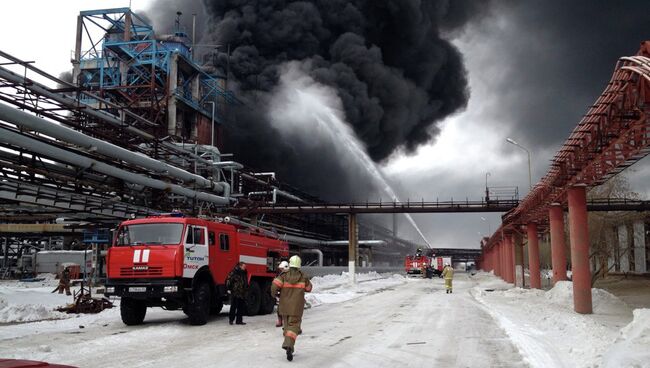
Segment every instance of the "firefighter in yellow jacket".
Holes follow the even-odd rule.
[[[279,293],[279,314],[282,316],[284,341],[282,347],[286,352],[287,360],[292,361],[294,349],[295,341],[301,332],[301,321],[304,309],[305,301],[304,297],[306,292],[312,291],[312,285],[308,277],[300,270],[301,264],[301,260],[299,256],[295,255],[289,259],[289,270],[278,275],[273,281],[271,291],[272,296],[276,298]]]
[[[446,293],[452,293],[452,283],[454,271],[450,264],[446,264],[442,272],[442,276],[443,276],[445,281]]]

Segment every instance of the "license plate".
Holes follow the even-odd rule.
[[[146,292],[146,287],[129,287],[129,292]]]

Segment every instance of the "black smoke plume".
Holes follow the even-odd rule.
[[[471,18],[484,12],[487,7],[486,2],[458,1],[384,0],[320,0],[300,1],[206,0],[203,4],[207,14],[201,43],[223,45],[213,57],[215,66],[230,74],[231,82],[247,106],[236,108],[234,121],[226,127],[226,149],[246,164],[262,169],[281,172],[283,180],[329,198],[344,199],[367,199],[370,180],[342,160],[350,160],[335,155],[319,142],[309,145],[283,140],[271,126],[263,112],[287,62],[299,61],[304,71],[317,82],[333,88],[341,102],[345,119],[366,148],[371,158],[379,163],[400,148],[410,153],[420,145],[433,139],[439,131],[436,122],[465,107],[469,96],[466,73],[460,52],[442,35],[460,31]],[[178,11],[197,6],[177,1]],[[164,2],[163,8],[170,8],[170,2]],[[335,183],[338,190],[329,191]]]

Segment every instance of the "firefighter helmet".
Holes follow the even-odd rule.
[[[285,270],[289,268],[289,265],[287,261],[283,261],[279,264],[278,268]]]
[[[301,259],[299,256],[295,255],[289,259],[289,267],[298,268],[302,267],[301,266]]]

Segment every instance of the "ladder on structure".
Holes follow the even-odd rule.
[[[8,277],[10,273],[10,268],[8,267],[3,267],[1,268],[0,269],[0,279],[4,279],[8,278]]]

